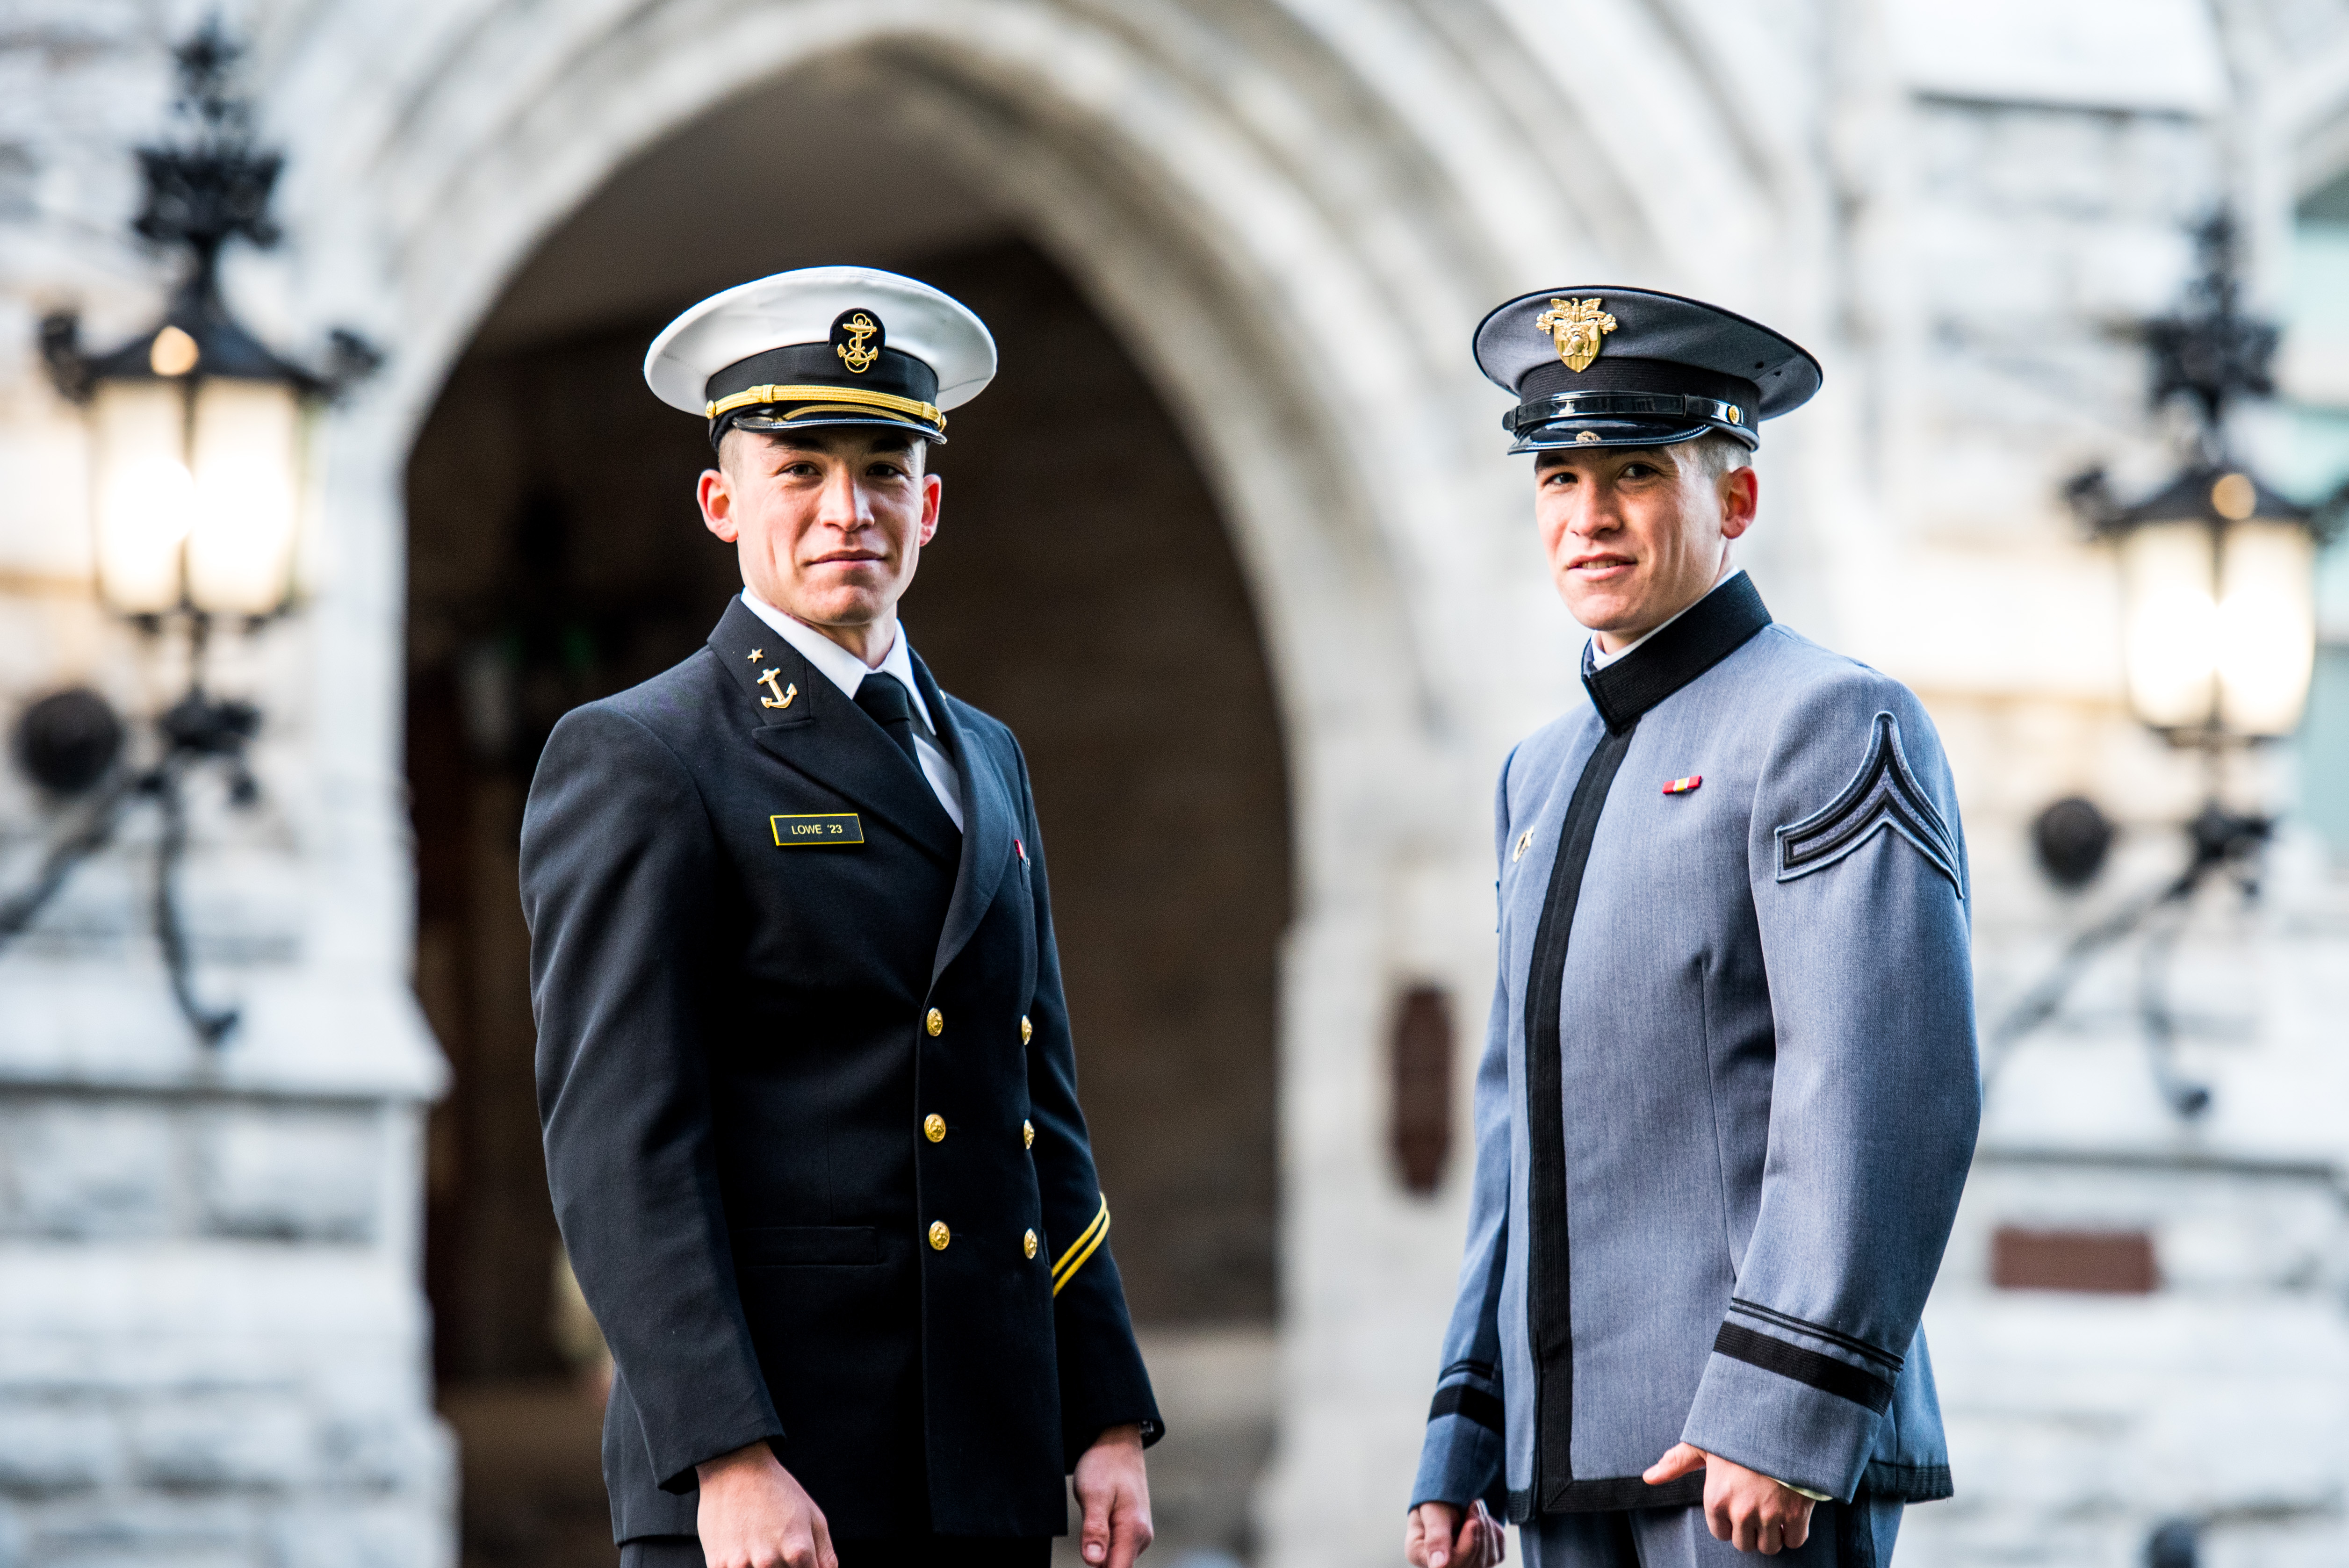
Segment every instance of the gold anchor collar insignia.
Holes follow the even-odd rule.
[[[771,696],[761,699],[761,706],[765,708],[784,709],[789,707],[797,696],[795,683],[785,689],[778,689],[779,670],[771,667],[760,673],[757,678],[760,683],[765,685]]]
[[[1551,335],[1560,359],[1575,373],[1585,370],[1601,353],[1604,335],[1618,328],[1617,318],[1602,310],[1602,299],[1595,297],[1582,300],[1553,297],[1547,309],[1536,319],[1536,328]]]

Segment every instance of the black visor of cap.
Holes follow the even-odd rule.
[[[882,346],[868,369],[859,374],[847,370],[834,343],[830,340],[771,349],[732,363],[709,377],[704,395],[712,403],[760,386],[831,387],[886,394],[924,403],[934,403],[939,387],[936,371],[928,363],[895,348]],[[868,426],[906,429],[939,445],[947,439],[940,431],[920,419],[883,410],[795,399],[792,404],[756,404],[732,409],[710,422],[709,438],[714,447],[728,428],[784,429],[842,426]],[[794,416],[793,407],[820,410]]]
[[[1515,432],[1516,438],[1508,450],[1513,455],[1582,447],[1657,449],[1693,440],[1711,434],[1727,434],[1751,449],[1757,444],[1744,432],[1722,424],[1626,418],[1586,418],[1557,421]]]

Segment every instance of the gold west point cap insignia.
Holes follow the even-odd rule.
[[[1601,298],[1578,299],[1551,298],[1548,309],[1536,319],[1536,328],[1551,335],[1559,357],[1572,371],[1581,372],[1601,354],[1604,335],[1617,329],[1617,318],[1603,310]]]

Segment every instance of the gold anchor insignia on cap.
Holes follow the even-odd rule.
[[[835,352],[852,373],[863,374],[878,359],[879,350],[869,346],[869,341],[880,330],[872,316],[859,310],[841,324],[840,329],[848,335],[850,342],[835,345]]]
[[[1537,318],[1536,328],[1550,335],[1561,360],[1574,372],[1584,371],[1601,353],[1604,335],[1618,328],[1617,319],[1601,309],[1602,300],[1597,297],[1582,300],[1552,297],[1548,309]]]
[[[779,670],[769,668],[760,673],[757,678],[773,696],[760,699],[763,707],[778,709],[788,708],[797,695],[795,683],[785,689],[778,690]]]

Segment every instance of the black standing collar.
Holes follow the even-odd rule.
[[[1742,572],[1709,593],[1630,655],[1602,669],[1594,667],[1593,645],[1586,645],[1581,676],[1592,701],[1610,733],[1628,730],[1647,712],[1713,668],[1771,623],[1772,618],[1749,576]]]

